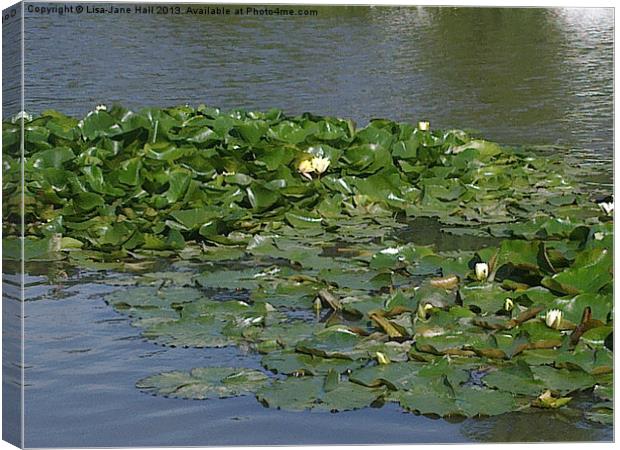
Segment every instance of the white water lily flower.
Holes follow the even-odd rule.
[[[100,104],[96,106],[95,111],[107,111],[107,106],[104,104]]]
[[[430,122],[428,121],[420,121],[418,124],[418,129],[421,131],[426,131],[430,130]]]
[[[347,334],[355,336],[357,336],[358,335],[354,332],[345,328],[339,328],[341,329],[336,329],[333,331],[340,333]]]
[[[33,117],[28,113],[25,111],[21,111],[15,115],[12,119],[12,122],[15,123],[21,120],[22,119],[27,122],[32,121]]]
[[[280,272],[280,268],[275,267],[274,268],[263,271],[253,275],[253,278],[259,278],[276,275]]]
[[[258,317],[251,317],[244,319],[241,320],[240,323],[242,326],[246,326],[255,325],[261,323],[264,319],[264,317],[260,316]]]
[[[561,310],[557,309],[552,309],[547,312],[545,318],[545,322],[548,327],[556,329],[559,329],[561,324],[563,315]]]
[[[381,254],[394,255],[398,254],[400,250],[399,249],[399,248],[390,247],[380,251]]]
[[[504,304],[504,310],[507,311],[512,311],[512,310],[514,307],[514,303],[511,298],[506,298]]]
[[[305,177],[311,180],[312,178],[311,174],[314,170],[311,160],[303,160],[305,161],[301,161],[298,167],[298,171]]]
[[[391,200],[402,202],[405,202],[405,199],[397,196],[390,192],[387,197],[390,201]]]
[[[600,202],[602,203],[598,203],[598,205],[605,214],[609,216],[610,215],[613,213],[614,209],[614,203],[612,202]]]
[[[329,166],[331,162],[328,158],[327,158],[316,157],[311,160],[311,165],[313,169],[316,173],[321,174],[325,172]]]
[[[475,266],[475,275],[477,280],[482,281],[486,280],[488,278],[489,272],[489,267],[487,263],[476,263]]]

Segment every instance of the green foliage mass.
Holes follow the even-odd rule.
[[[529,220],[554,210],[562,218],[579,213],[583,217],[597,216],[598,208],[578,195],[567,173],[574,172],[557,158],[539,157],[525,150],[504,148],[490,142],[474,138],[461,131],[422,131],[409,124],[376,119],[360,130],[349,120],[305,114],[291,118],[276,109],[265,113],[234,111],[227,113],[205,106],[142,110],[136,113],[120,107],[92,112],[79,121],[50,110],[24,124],[25,180],[23,194],[27,240],[43,240],[41,247],[55,236],[72,237],[71,245],[103,251],[164,250],[179,251],[188,243],[226,244],[286,225],[305,230],[333,229],[352,217],[365,222],[399,213],[403,217],[437,217],[444,225],[488,225],[484,232],[499,233],[492,225]],[[18,235],[21,210],[20,121],[3,123],[4,236]],[[298,170],[301,162],[316,157],[330,160],[326,172],[305,177]],[[539,230],[517,230],[545,233],[551,225],[540,222]]]
[[[138,388],[153,394],[184,398],[211,399],[254,393],[259,401],[272,408],[340,411],[395,401],[407,411],[442,416],[499,415],[510,411],[576,408],[586,419],[608,424],[612,417],[613,331],[613,219],[580,188],[577,169],[560,160],[524,149],[503,147],[458,131],[423,131],[409,124],[376,119],[360,130],[352,121],[306,114],[292,118],[276,110],[263,113],[236,111],[225,113],[205,106],[142,110],[138,114],[119,107],[91,112],[79,121],[51,111],[25,123],[25,255],[27,260],[62,260],[79,267],[127,272],[124,278],[113,278],[123,289],[105,299],[115,310],[130,317],[145,339],[175,348],[237,346],[261,355],[264,370],[207,367],[154,375],[138,382]],[[8,122],[3,123],[5,256],[19,257],[20,171],[20,124]],[[443,249],[414,242],[429,230],[414,225],[421,218],[433,218],[442,238],[461,237],[468,248]],[[581,411],[572,399],[582,390],[603,400]],[[154,271],[154,257],[168,257],[169,271]],[[480,276],[475,265],[486,264],[486,275]],[[324,165],[313,170],[312,159]]]

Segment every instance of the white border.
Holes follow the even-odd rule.
[[[242,0],[215,1],[211,0],[201,1],[167,1],[157,0],[147,1],[115,0],[114,3],[169,3],[255,4],[261,5],[276,4],[337,5],[376,5],[395,6],[399,5],[432,6],[531,7],[565,7],[574,8],[585,7],[589,8],[598,7],[615,8],[615,0],[601,0],[585,2],[569,1],[545,0],[539,4],[531,1],[513,1],[501,2],[490,0],[469,1],[465,0],[430,1],[426,0],[414,1],[383,0],[365,1],[327,0],[301,1],[297,0],[285,1],[263,0],[254,1]],[[387,448],[401,449],[432,450],[444,448],[464,448],[474,446],[489,446],[489,444],[476,443],[478,444],[456,444],[448,445],[444,444],[424,445],[373,445],[329,446],[329,449],[340,450],[359,449],[370,450]],[[590,444],[578,443],[561,443],[553,444],[545,443],[540,444],[551,450],[561,450],[589,448],[611,448],[615,444],[599,443]],[[620,200],[620,190],[615,182],[615,175],[620,163],[615,157],[616,131],[618,124],[617,105],[614,100],[614,194],[616,198]],[[530,447],[538,444],[504,444],[490,443],[494,450],[520,449]],[[618,31],[614,18],[614,98],[615,96],[615,75],[618,63],[615,57],[615,44],[618,40]],[[23,39],[23,21],[22,24],[22,110],[24,110],[23,77],[24,52]],[[5,9],[18,2],[12,0],[0,0],[0,9]],[[619,247],[614,241],[614,261],[619,261]],[[0,440],[0,450],[16,448]],[[24,419],[24,408],[22,408],[22,444],[24,440],[25,426]],[[327,446],[303,446],[310,450],[322,450]],[[234,447],[208,447],[235,450],[249,447]],[[615,265],[614,270],[614,280],[620,272]],[[296,449],[300,447],[286,446],[277,448],[284,449]],[[153,450],[160,447],[139,447],[145,450]],[[616,349],[619,340],[617,332],[615,338]],[[617,373],[617,360],[615,360],[614,374]],[[252,448],[276,448],[265,446],[256,446]],[[22,320],[22,344],[23,342],[24,323]],[[36,0],[30,3],[46,3],[48,2]],[[188,447],[166,447],[170,449],[180,449]],[[22,303],[22,317],[24,317],[24,303]],[[107,0],[101,0],[101,3],[113,3]],[[22,363],[24,361],[23,344],[22,346]],[[22,296],[23,294],[23,273],[22,275]],[[614,235],[617,226],[614,222]],[[3,40],[0,33],[0,45]],[[0,90],[0,103],[2,100],[2,95]],[[22,385],[24,380],[22,370]],[[22,389],[22,403],[24,394]],[[536,429],[531,431],[536,434]]]

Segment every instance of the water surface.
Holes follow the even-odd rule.
[[[28,268],[51,276],[27,276],[26,335],[25,443],[27,447],[243,445],[434,443],[521,441],[609,441],[613,439],[613,428],[585,421],[580,414],[564,411],[538,411],[534,414],[513,413],[491,418],[437,420],[405,412],[395,404],[347,412],[288,412],[263,407],[251,396],[217,400],[198,401],[156,397],[141,392],[134,386],[137,380],[159,372],[210,366],[260,368],[260,355],[244,352],[235,347],[215,349],[169,348],[156,345],[141,338],[126,316],[117,313],[102,299],[107,293],[127,288],[109,285],[120,274],[77,271],[61,265],[31,263]],[[581,404],[593,401],[585,396],[573,402]],[[539,430],[534,436],[531,431],[534,426]]]
[[[588,154],[594,159],[610,162],[613,149],[613,9],[503,9],[391,7],[316,7],[317,17],[104,15],[40,15],[26,12],[25,100],[27,109],[37,113],[50,107],[79,117],[99,103],[119,102],[131,108],[202,103],[227,109],[265,110],[276,107],[292,114],[307,112],[352,117],[362,125],[375,116],[413,122],[426,117],[436,127],[477,129],[490,139],[511,144],[559,144]]]

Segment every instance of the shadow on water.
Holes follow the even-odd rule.
[[[539,411],[531,414],[523,413],[510,413],[493,417],[467,420],[461,425],[461,433],[469,440],[476,442],[584,442],[595,440],[613,441],[613,428],[585,422],[581,418],[581,414],[549,411]]]
[[[395,238],[407,242],[412,242],[417,245],[434,245],[435,249],[440,252],[463,251],[470,251],[477,250],[482,248],[495,246],[501,243],[502,239],[493,237],[479,237],[468,235],[458,235],[447,233],[441,231],[441,224],[434,218],[419,217],[410,221],[405,228],[398,230],[395,234]]]

